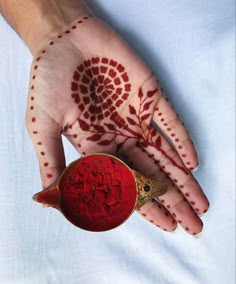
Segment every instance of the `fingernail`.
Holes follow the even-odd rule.
[[[201,217],[205,215],[207,213],[209,209],[209,206],[208,209],[206,209],[201,213],[198,214],[199,217]]]
[[[192,170],[192,172],[196,172],[198,170],[199,166],[196,167],[196,168]]]
[[[199,239],[201,237],[202,233],[201,231],[199,234],[198,234],[192,236],[196,239]]]
[[[174,234],[175,234],[179,231],[179,227],[178,226],[171,232],[169,233]]]

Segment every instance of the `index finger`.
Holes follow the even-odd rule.
[[[198,164],[198,159],[196,151],[190,136],[185,128],[183,123],[178,116],[167,99],[164,95],[159,93],[160,97],[156,105],[153,116],[153,120],[161,130],[169,139],[174,146],[179,156],[186,167],[191,171],[197,168]]]

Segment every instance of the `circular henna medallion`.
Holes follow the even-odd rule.
[[[107,117],[112,117],[118,111],[116,111],[128,98],[131,90],[131,86],[127,72],[125,70],[124,66],[113,60],[106,58],[94,57],[85,61],[79,65],[74,73],[71,85],[72,97],[82,114],[81,118],[91,122],[102,120]]]

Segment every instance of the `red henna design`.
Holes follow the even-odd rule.
[[[34,100],[34,97],[32,95],[31,100]]]
[[[180,220],[176,221],[180,224],[182,224],[182,221]]]
[[[50,163],[44,163],[44,165],[46,168],[49,164]]]
[[[37,120],[36,119],[34,116],[32,119],[32,123],[33,123]]]
[[[185,227],[185,230],[187,231],[191,230],[187,227]]]
[[[54,42],[52,41],[51,40],[50,45],[54,45]]]
[[[42,145],[42,142],[38,142],[37,145]]]
[[[60,38],[58,39],[62,38],[62,35],[60,35],[56,38]]]
[[[34,70],[37,70],[38,66],[39,65],[35,65]]]
[[[33,131],[33,134],[38,134],[38,132],[37,131]]]
[[[32,80],[35,80],[36,76],[34,74],[32,77]]]
[[[44,50],[43,49],[42,54],[46,52],[46,50]]]
[[[30,110],[33,110],[34,108],[34,106],[32,106],[31,105]]]
[[[148,216],[144,213],[141,214],[145,217]]]
[[[51,174],[47,174],[47,178],[49,178],[49,179],[53,177],[53,175]]]
[[[190,197],[190,194],[189,193],[185,193],[186,198],[187,197]]]
[[[175,212],[174,214],[173,212],[172,215],[175,219],[176,215]]]
[[[154,223],[154,221],[152,220],[148,220],[152,223]]]
[[[127,116],[125,119],[121,117],[114,106],[118,108],[128,99],[131,89],[131,85],[127,83],[129,79],[124,67],[116,61],[105,58],[94,57],[85,61],[79,65],[73,75],[73,80],[71,83],[72,97],[82,113],[78,119],[81,130],[91,132],[91,136],[87,137],[87,141],[96,141],[98,145],[106,146],[111,144],[117,136],[124,137],[123,141],[117,147],[117,153],[128,139],[140,139],[143,132],[142,124],[145,120],[149,119],[152,114],[148,112],[153,100],[145,101],[153,96],[158,90],[148,91],[145,98],[141,87],[139,90],[138,96],[140,100],[140,106],[137,111],[133,106],[129,105],[130,116]],[[161,147],[161,139],[159,136],[154,142],[153,138],[156,134],[156,130],[153,134],[149,132],[148,137],[142,137],[145,142],[141,144],[144,147],[149,145],[154,147],[162,153],[172,164],[188,174],[186,170],[175,162]],[[98,129],[94,126],[105,117],[110,117],[112,123],[106,124]],[[103,138],[104,134],[109,134],[114,136],[108,140]],[[140,129],[138,133],[131,128],[134,126]],[[125,134],[120,131],[123,127],[129,134]],[[91,123],[96,121],[91,127]],[[157,115],[161,116],[162,112]],[[114,87],[119,85],[119,88]],[[100,75],[102,72],[103,76]],[[158,163],[158,161],[153,162]]]
[[[40,152],[40,153],[43,157],[45,154],[45,152]]]
[[[117,107],[121,106],[123,102],[115,92],[114,86],[121,82],[122,78],[115,70],[111,68],[116,66],[118,63],[113,60],[110,60],[110,67],[102,66],[102,72],[106,72],[109,67],[109,71],[108,76],[112,79],[106,78],[99,75],[99,66],[96,65],[100,62],[100,58],[96,57],[86,61],[76,68],[79,72],[75,71],[73,79],[71,86],[72,91],[76,91],[79,90],[82,95],[82,97],[84,104],[80,104],[78,107],[82,112],[86,110],[85,105],[90,105],[91,109],[91,102],[92,104],[92,109],[87,110],[85,116],[87,119],[90,118],[90,121],[94,121],[96,118],[100,120],[105,117],[110,116],[113,121],[120,127],[124,125],[124,121],[115,110],[112,106],[112,102],[109,98],[105,104],[103,100],[113,95],[113,100],[115,100]],[[89,131],[89,124],[79,117],[78,121],[82,130]],[[74,99],[75,103],[78,103],[80,97],[73,94],[71,95]],[[101,61],[104,64],[108,64],[109,60],[108,58],[102,58]],[[119,64],[119,73],[124,70],[124,67]],[[103,114],[102,112],[105,107],[109,109]],[[130,85],[124,87],[130,90]],[[111,79],[113,80],[114,84],[108,84],[112,82]],[[86,86],[82,84],[82,83],[86,83]],[[121,88],[120,93],[123,93]],[[129,98],[126,95],[125,99]],[[97,107],[93,107],[94,104]],[[105,132],[105,128],[103,131]]]

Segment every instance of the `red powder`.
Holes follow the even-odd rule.
[[[83,229],[91,231],[105,231],[116,227],[125,221],[129,217],[133,210],[136,203],[137,195],[136,183],[132,172],[121,162],[117,159],[110,156],[102,155],[97,154],[85,157],[71,164],[60,180],[59,185],[61,196],[61,210],[67,219],[75,225]]]

